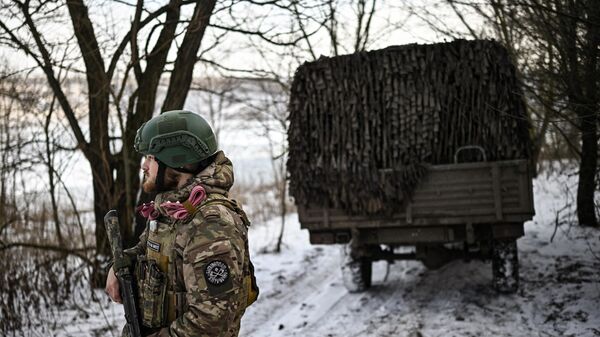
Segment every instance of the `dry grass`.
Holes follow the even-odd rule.
[[[42,319],[41,314],[51,317],[61,308],[68,304],[75,287],[84,287],[88,289],[89,260],[94,251],[83,249],[80,227],[72,215],[59,218],[61,222],[60,229],[63,240],[59,241],[52,213],[45,203],[28,202],[20,199],[18,211],[8,203],[1,205],[3,215],[10,220],[0,233],[0,268],[2,275],[0,286],[0,335],[14,335]],[[88,241],[93,238],[89,232],[82,235],[88,235]],[[26,196],[40,200],[39,196]],[[44,319],[51,321],[52,317]]]
[[[280,215],[281,213],[281,202],[280,195],[281,187],[272,182],[266,182],[259,180],[251,183],[245,182],[236,182],[231,190],[230,195],[232,198],[238,200],[242,205],[253,225],[260,225]],[[295,212],[295,205],[289,197],[286,197],[286,207],[287,213]]]

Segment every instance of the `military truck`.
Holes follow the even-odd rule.
[[[295,200],[302,228],[309,230],[311,244],[344,244],[342,271],[345,286],[351,291],[363,291],[371,286],[373,260],[417,259],[430,268],[437,268],[456,258],[491,260],[493,286],[500,292],[516,292],[519,283],[517,239],[524,235],[523,223],[534,216],[532,187],[530,126],[518,77],[507,51],[499,43],[489,40],[457,40],[438,44],[393,46],[384,49],[321,59],[303,64],[296,71],[292,86],[289,107],[290,114],[288,167],[291,193]]]

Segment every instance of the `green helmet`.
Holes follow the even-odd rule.
[[[145,123],[138,129],[134,144],[135,151],[145,155],[152,155],[167,166],[174,168],[181,167],[185,165],[200,162],[210,157],[217,152],[217,144],[216,137],[211,127],[205,119],[199,115],[190,111],[180,110],[174,110],[165,112],[151,119]]]

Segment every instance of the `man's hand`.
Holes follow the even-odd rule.
[[[119,286],[119,282],[112,267],[111,267],[108,273],[106,284],[105,291],[113,301],[118,303],[122,303],[122,300],[120,294]]]

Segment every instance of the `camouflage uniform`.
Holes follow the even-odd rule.
[[[233,183],[233,166],[223,153],[218,152],[212,164],[198,174],[184,187],[178,190],[158,194],[154,205],[159,205],[167,201],[180,202],[186,201],[192,188],[199,184],[206,190],[207,198],[198,207],[189,210],[191,214],[184,220],[172,220],[160,206],[156,206],[160,214],[155,220],[150,220],[137,245],[124,252],[136,258],[135,274],[138,280],[140,315],[144,326],[149,328],[146,333],[159,331],[159,336],[238,336],[241,318],[248,304],[249,277],[252,273],[250,264],[247,241],[247,227],[249,223],[244,213],[234,200],[227,198],[228,191]]]

